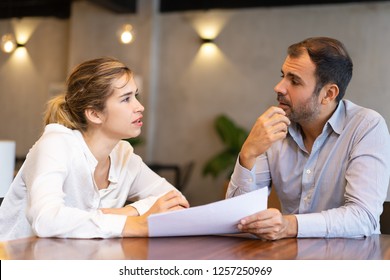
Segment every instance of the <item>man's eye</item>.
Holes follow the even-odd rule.
[[[299,83],[297,80],[293,79],[291,81],[293,85],[298,85]]]

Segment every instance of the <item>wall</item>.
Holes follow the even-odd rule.
[[[183,161],[193,159],[197,162],[196,174],[188,191],[194,201],[204,201],[207,193],[207,199],[217,199],[220,181],[214,182],[208,178],[202,178],[200,174],[201,167],[210,156],[221,149],[221,144],[213,132],[212,123],[217,113],[226,113],[246,128],[250,128],[257,117],[269,106],[276,103],[273,87],[279,79],[281,66],[285,57],[287,46],[309,36],[329,36],[338,38],[346,44],[354,61],[355,71],[346,98],[378,111],[390,122],[390,112],[387,108],[390,96],[390,83],[388,66],[390,59],[388,48],[390,41],[390,3],[379,4],[358,4],[266,9],[248,9],[229,11],[166,14],[162,15],[160,62],[159,98],[157,115],[161,117],[155,133],[160,143],[154,154],[156,160]],[[221,51],[217,56],[206,59],[197,53],[199,46],[193,24],[196,18],[207,20],[211,18],[220,18],[224,25],[216,41]]]
[[[9,139],[16,140],[16,154],[20,157],[25,156],[29,149],[40,135],[43,129],[42,116],[46,101],[51,94],[58,91],[58,85],[62,83],[66,76],[66,69],[68,54],[68,21],[51,18],[23,18],[25,19],[0,20],[0,35],[14,30],[18,36],[25,35],[29,38],[25,48],[21,48],[11,54],[0,53],[0,139]]]
[[[218,114],[225,113],[232,117],[237,123],[249,129],[257,117],[269,106],[275,104],[274,86],[280,78],[280,70],[288,45],[310,36],[330,36],[338,38],[346,44],[355,65],[354,76],[346,95],[351,100],[380,112],[390,124],[390,112],[386,109],[390,96],[390,83],[388,67],[390,58],[387,48],[390,44],[390,3],[354,4],[249,9],[157,14],[154,0],[143,0],[137,15],[117,15],[85,1],[76,1],[73,5],[71,18],[67,21],[52,19],[42,19],[45,24],[40,24],[28,45],[30,63],[28,67],[11,64],[12,58],[0,54],[0,104],[6,104],[0,112],[0,138],[17,139],[17,154],[24,155],[39,135],[41,112],[45,101],[50,94],[50,85],[58,85],[73,66],[83,60],[102,55],[113,55],[127,63],[142,79],[142,101],[146,107],[143,136],[147,139],[145,145],[135,149],[147,161],[184,164],[190,161],[195,161],[195,169],[185,193],[193,206],[222,198],[223,175],[216,180],[201,175],[201,169],[209,157],[222,149],[222,145],[213,128],[213,121]],[[199,25],[206,22],[220,27],[216,41],[219,51],[210,57],[200,52]],[[128,21],[132,23],[137,33],[137,40],[130,46],[119,45],[115,34],[120,25]],[[5,28],[5,21],[0,21],[0,31]]]

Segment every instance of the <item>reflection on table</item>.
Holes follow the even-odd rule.
[[[340,260],[345,259],[349,260],[366,259],[390,259],[390,235],[375,235],[360,239],[343,239],[339,238],[329,239],[286,239],[275,241],[265,241],[244,235],[230,235],[226,236],[204,236],[157,238],[130,238],[108,239],[67,239],[45,238],[29,238],[0,243],[0,259],[59,259],[63,260],[70,259],[87,259],[91,260],[104,259],[122,260],[127,259],[142,260],[146,259],[171,260],[205,260],[209,259],[220,260],[247,259],[287,260],[294,259],[315,259],[319,260],[330,259]]]

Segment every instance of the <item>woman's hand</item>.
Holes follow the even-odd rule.
[[[181,193],[176,190],[172,190],[159,198],[147,212],[143,215],[136,217],[132,217],[128,216],[122,233],[122,237],[148,237],[148,224],[147,219],[149,215],[159,213],[187,208],[189,207],[189,203]]]
[[[164,212],[183,209],[189,207],[189,204],[185,197],[179,192],[175,190],[172,190],[167,193],[159,198],[149,210],[144,214],[148,216],[151,214],[154,214]]]

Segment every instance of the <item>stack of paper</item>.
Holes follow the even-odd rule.
[[[178,236],[203,235],[238,233],[237,225],[242,218],[266,209],[267,207],[268,187],[263,188],[246,194],[216,202],[204,205],[181,210],[150,215],[148,218],[149,232],[149,237]]]

